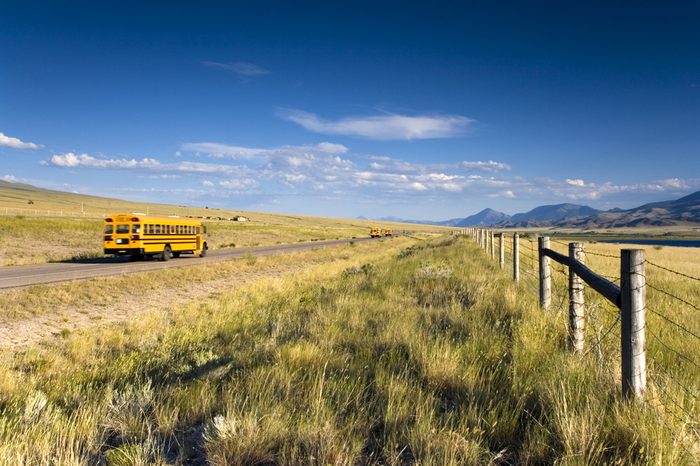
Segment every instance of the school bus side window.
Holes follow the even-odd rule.
[[[138,224],[133,224],[132,227],[132,233],[135,234],[139,234],[141,229],[140,225]]]

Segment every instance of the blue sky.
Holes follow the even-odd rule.
[[[630,207],[651,201],[671,199],[700,189],[700,3],[696,2],[503,2],[490,6],[466,2],[206,2],[35,2],[2,5],[0,32],[0,179],[71,191],[144,201],[333,216],[395,216],[418,219],[443,219],[470,215],[488,206],[511,214],[543,204],[573,202],[601,208]]]

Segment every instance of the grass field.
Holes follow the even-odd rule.
[[[391,227],[397,233],[402,231],[423,232],[446,232],[447,228],[442,227],[349,219],[339,219],[251,212],[157,204],[147,204],[40,189],[25,185],[9,183],[0,180],[0,265],[17,265],[102,256],[102,217],[117,212],[147,212],[153,215],[171,215],[232,218],[237,215],[245,215],[251,222],[233,222],[226,220],[203,219],[208,228],[208,245],[212,248],[248,247],[330,239],[368,236],[370,226]],[[86,210],[85,217],[80,209]]]
[[[66,335],[65,339],[6,356],[0,366],[0,464],[348,464],[693,464],[698,455],[698,407],[692,396],[700,387],[700,372],[650,339],[650,386],[648,403],[628,403],[620,398],[615,336],[600,337],[596,329],[616,319],[595,296],[587,296],[591,310],[590,338],[598,347],[577,358],[566,350],[566,302],[560,299],[564,278],[555,278],[555,304],[549,313],[540,311],[527,273],[518,287],[473,243],[456,238],[410,243],[407,237],[389,247],[363,253],[353,265],[349,261],[325,265],[282,279],[265,279],[201,304],[194,303],[119,325]],[[649,316],[649,327],[659,331],[664,341],[697,362],[700,347],[675,331],[661,332],[662,318]],[[698,274],[697,256],[664,255],[665,247],[652,260]],[[659,273],[653,281],[691,299],[695,290]],[[680,318],[688,310],[667,307],[663,297],[650,295],[650,305]],[[595,267],[615,272],[614,259],[601,257]],[[664,381],[668,378],[687,386],[689,394]]]

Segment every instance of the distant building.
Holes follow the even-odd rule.
[[[251,220],[247,217],[243,216],[235,216],[230,220],[232,221],[243,222],[247,222]]]

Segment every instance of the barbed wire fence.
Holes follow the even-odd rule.
[[[642,249],[622,249],[619,254],[612,254],[588,242],[584,253],[583,243],[567,242],[541,236],[535,241],[530,234],[515,233],[507,237],[500,231],[489,247],[503,247],[495,257],[503,256],[502,267],[506,273],[512,269],[514,279],[526,289],[540,295],[540,307],[564,311],[567,294],[558,291],[568,288],[570,326],[586,321],[582,328],[568,328],[569,337],[584,328],[585,332],[578,352],[581,357],[592,355],[612,383],[622,383],[624,396],[639,402],[656,414],[660,427],[683,453],[683,461],[700,465],[700,277],[649,260]],[[585,314],[577,315],[584,310],[583,294],[577,296],[572,288],[580,277],[577,272],[584,276],[585,289],[597,291],[585,304]],[[492,235],[489,230],[471,228],[462,232],[475,240]],[[630,296],[638,299],[631,328],[628,311]],[[600,273],[593,272],[583,261],[590,261]],[[554,294],[556,304],[552,306],[552,278],[556,286]],[[633,358],[633,371],[629,372],[630,361],[624,362],[625,358]],[[580,247],[580,261],[571,252]],[[486,257],[495,256],[492,249]],[[630,257],[638,259],[630,265]],[[560,285],[568,281],[568,287]],[[614,372],[621,367],[619,375]]]

